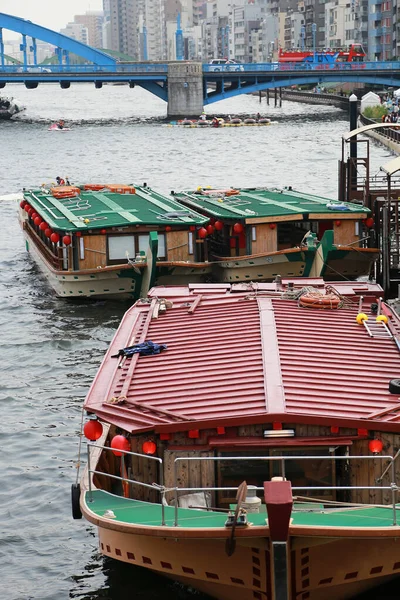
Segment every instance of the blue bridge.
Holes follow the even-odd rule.
[[[63,88],[69,88],[72,83],[92,82],[97,89],[107,82],[126,82],[131,87],[140,86],[168,103],[168,115],[172,117],[198,115],[206,105],[235,96],[269,89],[308,84],[323,84],[353,82],[387,86],[400,87],[400,62],[338,62],[326,63],[308,62],[286,63],[260,63],[216,65],[182,61],[174,61],[166,63],[142,62],[121,62],[104,51],[93,48],[61,34],[15,16],[0,13],[0,88],[4,88],[7,83],[21,83],[31,90],[41,83],[57,83]],[[4,54],[3,29],[14,31],[22,35],[21,49],[24,59],[19,65]],[[53,45],[56,63],[41,65],[37,62],[37,39]],[[82,64],[72,64],[70,54],[80,56]]]

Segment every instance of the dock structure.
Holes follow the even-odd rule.
[[[381,252],[377,265],[376,277],[388,296],[398,296],[400,281],[400,236],[399,213],[400,191],[400,157],[395,158],[380,168],[380,172],[372,177],[370,171],[370,139],[360,136],[368,132],[388,128],[400,128],[400,123],[380,124],[365,125],[342,136],[342,155],[339,164],[339,201],[358,202],[369,208],[374,216],[367,222],[368,232],[368,246],[380,248]]]

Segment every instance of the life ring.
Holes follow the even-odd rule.
[[[84,190],[99,191],[105,189],[106,185],[104,184],[85,184],[83,187]]]
[[[73,519],[80,519],[82,518],[82,514],[80,506],[80,499],[81,491],[79,482],[71,485],[71,493],[72,513]]]
[[[136,192],[135,187],[123,184],[108,184],[104,187],[114,193],[123,194],[135,194]]]
[[[209,197],[218,196],[216,197],[225,196],[232,196],[240,194],[239,190],[233,189],[208,189],[206,190],[202,190],[201,193],[202,195],[211,196]]]
[[[337,295],[330,293],[324,295],[314,292],[308,292],[299,297],[299,306],[307,308],[328,309],[338,309],[341,305],[341,299]]]
[[[80,194],[80,188],[75,186],[56,186],[51,188],[51,192],[54,198],[59,199],[65,198],[69,198],[77,196]]]

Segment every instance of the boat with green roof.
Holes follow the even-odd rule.
[[[213,265],[213,280],[219,282],[260,281],[271,281],[278,275],[285,277],[323,277],[327,280],[351,280],[370,275],[380,250],[368,247],[369,229],[374,223],[369,209],[358,204],[335,201],[315,195],[295,191],[291,188],[232,188],[220,190],[200,187],[195,190],[177,193],[173,196],[187,207],[209,218],[211,224],[204,242]]]
[[[208,280],[211,276],[211,264],[204,259],[198,260],[198,246],[195,232],[208,222],[208,218],[178,203],[175,199],[162,195],[145,185],[139,186],[120,184],[87,184],[82,186],[66,185],[49,187],[45,185],[37,189],[25,189],[20,203],[19,218],[26,240],[26,248],[38,264],[57,296],[67,298],[137,298],[145,295],[153,282],[177,284]]]

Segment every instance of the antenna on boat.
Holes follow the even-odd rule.
[[[361,313],[362,311],[363,300],[363,296],[361,295],[359,299],[359,303],[358,312]]]

